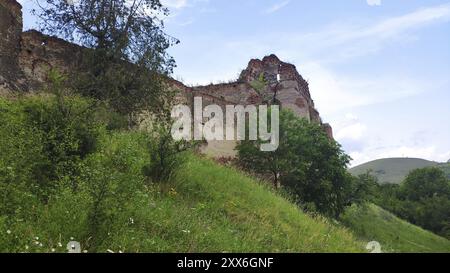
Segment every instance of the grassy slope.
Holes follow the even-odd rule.
[[[164,197],[156,201],[160,211],[156,216],[161,218],[158,222],[162,222],[161,234],[149,234],[149,236],[164,237],[169,251],[257,252],[359,252],[363,251],[362,244],[355,240],[351,233],[341,227],[337,227],[328,223],[324,219],[313,218],[305,214],[294,205],[283,198],[273,193],[267,188],[233,169],[222,167],[208,160],[190,156],[188,163],[180,173],[172,190],[172,198]]]
[[[370,205],[358,207],[354,206],[348,209],[344,216],[342,217],[342,221],[358,235],[362,239],[368,241],[376,240],[382,245],[382,250],[385,252],[450,252],[450,241],[402,220],[398,218],[390,213],[375,205],[371,204]]]
[[[405,158],[389,158],[387,159],[383,159],[372,161],[350,169],[350,172],[355,175],[363,174],[368,170],[372,170],[374,175],[378,177],[380,183],[401,183],[409,172],[415,169],[433,166],[438,166],[440,163],[425,160],[421,159]],[[450,168],[449,164],[447,164],[447,168]]]
[[[134,224],[120,229],[111,235],[111,243],[106,243],[101,250],[108,248],[115,250],[120,249],[127,252],[175,252],[179,253],[190,252],[277,252],[365,252],[364,244],[357,240],[347,228],[329,223],[321,218],[314,218],[304,213],[286,199],[273,192],[266,186],[232,168],[223,167],[209,160],[193,155],[188,155],[187,163],[179,172],[174,180],[168,184],[153,184],[148,186],[148,190],[133,202],[130,215],[123,216],[125,223],[129,217],[134,218]],[[103,150],[127,149],[133,156],[135,164],[139,165],[146,161],[145,147],[137,133],[126,133],[114,135]],[[102,152],[109,155],[108,150]]]

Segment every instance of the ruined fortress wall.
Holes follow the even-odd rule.
[[[22,16],[21,5],[13,0],[0,0],[0,90],[23,92],[39,90],[46,81],[48,73],[51,68],[56,68],[64,72],[70,69],[75,61],[79,59],[77,56],[82,48],[58,38],[48,36],[34,30],[23,32]]]
[[[20,71],[18,61],[18,56],[20,52],[20,43],[23,23],[22,20],[21,5],[13,0],[1,0],[0,3],[0,93],[7,92],[13,90],[19,90],[25,88],[25,81],[22,74]]]
[[[63,73],[68,71],[72,67],[73,67],[76,61],[80,59],[81,47],[57,38],[48,36],[34,30],[30,30],[21,34],[21,47],[19,57],[19,64],[28,81],[30,90],[38,90],[42,84],[46,82],[48,73],[52,68],[56,68]]]
[[[224,109],[226,105],[258,105],[265,104],[271,101],[276,101],[283,109],[290,109],[299,116],[321,125],[327,134],[332,138],[332,127],[328,124],[323,124],[319,113],[315,107],[309,91],[308,83],[299,73],[294,65],[280,61],[276,55],[269,55],[260,60],[252,59],[237,81],[232,83],[193,87],[188,87],[173,79],[167,79],[168,85],[180,91],[177,101],[192,106],[194,97],[203,97],[203,107],[212,104],[217,104]],[[42,88],[47,80],[49,69],[56,68],[60,71],[69,71],[81,58],[82,47],[58,38],[45,35],[37,31],[33,30],[22,32],[22,6],[14,0],[0,0],[0,92],[21,92],[36,91]],[[264,90],[256,90],[251,86],[255,80],[259,80],[262,75],[267,84]],[[277,82],[277,74],[281,77],[281,82]]]
[[[225,103],[232,104],[246,105],[251,104],[261,104],[262,101],[258,94],[248,83],[242,82],[235,82],[235,83],[211,85],[205,86],[194,87],[193,90],[194,94],[201,96],[209,96],[214,97],[217,101],[221,101]]]

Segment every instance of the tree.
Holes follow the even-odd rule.
[[[169,47],[178,41],[163,32],[164,24],[159,18],[169,13],[161,4],[159,0],[82,0],[76,1],[54,0],[43,0],[45,3],[38,14],[42,20],[42,31],[76,42],[87,48],[82,51],[80,60],[72,76],[74,89],[83,94],[101,100],[106,101],[118,112],[129,116],[130,120],[134,113],[143,109],[155,109],[160,105],[160,101],[164,96],[164,77],[171,73],[175,64],[173,59],[165,52]]]
[[[375,198],[375,203],[387,210],[410,222],[433,232],[449,238],[450,206],[450,181],[441,169],[432,167],[430,168],[417,169],[410,172],[401,185],[389,184],[381,185]]]
[[[424,168],[422,169],[413,170],[409,173],[401,187],[401,194],[402,198],[413,201],[419,201],[423,199],[430,198],[437,196],[441,196],[445,197],[450,198],[450,183],[443,171],[437,168]]]
[[[400,188],[399,196],[403,205],[400,214],[413,223],[439,234],[447,235],[448,224],[450,217],[450,182],[443,171],[437,168],[424,168],[411,171],[403,183]]]
[[[279,188],[281,182],[280,178],[289,175],[294,168],[292,164],[294,159],[294,156],[291,149],[286,141],[287,135],[290,131],[288,127],[292,124],[290,121],[293,117],[289,112],[281,112],[280,137],[279,137],[282,143],[275,152],[264,152],[260,149],[262,142],[260,139],[255,141],[245,140],[240,142],[236,148],[240,165],[245,169],[253,172],[254,174],[263,178],[269,178],[272,182],[275,189]]]
[[[350,202],[359,204],[364,203],[369,201],[370,202],[374,201],[379,191],[379,187],[378,180],[375,176],[373,176],[371,171],[367,171],[365,174],[361,174],[357,177],[353,179],[351,191],[350,196],[351,194]]]
[[[320,126],[295,116],[291,111],[283,110],[280,115],[280,142],[278,150],[271,152],[262,152],[259,148],[261,141],[243,141],[237,146],[239,162],[246,169],[270,177],[275,185],[279,183],[298,196],[302,204],[312,204],[320,212],[328,216],[337,217],[344,209],[348,203],[351,184],[351,177],[346,170],[349,158],[335,141],[328,138]]]

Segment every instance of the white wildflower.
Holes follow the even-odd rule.
[[[25,245],[25,249],[28,250],[29,248],[29,246],[27,245]]]
[[[107,252],[109,253],[113,253],[115,252],[109,249],[107,249]]]
[[[7,234],[11,234],[11,230],[7,230],[6,232]]]
[[[53,248],[52,247],[51,252],[55,252],[56,250],[57,249]]]
[[[60,241],[58,244],[58,247],[62,247],[62,243]]]

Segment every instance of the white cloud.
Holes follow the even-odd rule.
[[[296,45],[301,43],[303,54],[312,57],[337,61],[344,61],[350,58],[362,56],[377,52],[391,42],[401,42],[410,41],[412,31],[438,22],[447,22],[450,18],[450,4],[444,4],[420,9],[404,15],[393,17],[376,22],[372,24],[364,24],[355,22],[345,25],[341,23],[333,23],[321,30],[303,34],[293,33],[286,33],[277,39],[282,39],[284,43]],[[299,49],[295,48],[291,49],[293,55]]]
[[[361,140],[361,139],[364,135],[367,129],[366,125],[361,122],[360,122],[358,118],[352,114],[347,114],[345,118],[345,121],[341,124],[334,124],[336,133],[335,134],[335,139],[339,141],[343,141],[347,140],[356,141]]]
[[[207,3],[210,1],[208,0],[161,0],[161,4],[164,4],[162,5],[172,9],[176,9],[179,10],[187,7],[191,7],[194,6],[199,3]]]
[[[273,5],[267,9],[262,12],[265,14],[271,14],[276,12],[287,6],[290,2],[290,0],[285,0],[287,1],[279,2]]]
[[[161,3],[165,6],[169,8],[181,9],[182,8],[186,7],[188,4],[188,0],[161,0]]]
[[[311,93],[312,93],[321,114],[328,116],[338,111],[385,102],[392,101],[418,94],[427,89],[429,83],[423,83],[407,77],[403,77],[399,74],[374,76],[370,75],[364,76],[350,76],[346,74],[326,68],[323,64],[316,62],[308,62],[300,66],[300,73],[308,80]]]
[[[381,4],[381,0],[366,0],[367,4],[370,6],[380,6]]]

